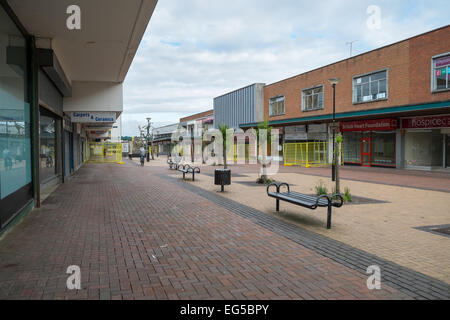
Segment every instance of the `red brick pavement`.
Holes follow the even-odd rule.
[[[0,241],[0,299],[399,299],[408,297],[383,284],[381,290],[368,291],[365,276],[315,253],[176,185],[157,177],[154,173],[161,173],[162,168],[140,167],[128,161],[125,165],[99,165],[89,164],[80,169],[70,182],[59,187],[43,204],[42,208],[33,211]],[[78,265],[81,269],[81,290],[67,290],[66,285],[68,265]]]

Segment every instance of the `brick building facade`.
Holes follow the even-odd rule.
[[[335,120],[339,122],[344,141],[344,162],[369,166],[376,165],[403,168],[441,168],[450,167],[450,121],[448,121],[450,109],[450,25],[408,39],[271,84],[264,87],[264,114],[272,126],[282,129],[282,143],[323,140],[331,144],[331,124],[333,109],[333,90],[328,79],[339,78],[335,94]],[[241,125],[242,128],[256,126],[255,122]],[[411,123],[422,123],[416,127]]]

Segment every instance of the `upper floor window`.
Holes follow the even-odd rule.
[[[270,98],[269,107],[269,115],[272,116],[283,115],[285,112],[285,98],[284,96],[280,96],[278,97]]]
[[[438,57],[433,59],[433,90],[443,90],[450,89],[450,53],[449,55]]]
[[[387,70],[382,71],[362,76],[358,76],[353,78],[353,103],[357,103],[374,101],[387,98]]]
[[[302,110],[305,111],[315,110],[319,109],[323,109],[323,85],[318,87],[303,90],[302,93],[303,98],[302,99]]]

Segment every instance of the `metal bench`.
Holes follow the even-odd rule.
[[[190,173],[188,174],[192,174],[192,179],[194,182],[195,178],[195,173],[200,173],[200,168],[198,167],[191,167],[190,165],[186,164],[184,165],[178,165],[178,169],[177,170],[183,173],[183,181],[185,178],[185,174]]]
[[[339,194],[334,194],[330,196],[325,195],[317,196],[313,196],[299,193],[291,191],[288,183],[280,182],[274,182],[267,186],[267,195],[276,199],[276,211],[279,211],[279,201],[281,200],[304,207],[314,210],[318,207],[327,207],[327,229],[331,229],[331,219],[332,207],[341,207],[344,202],[343,197]],[[284,185],[287,189],[287,191],[281,192],[279,191]],[[276,187],[276,191],[272,190],[269,189],[272,187]]]
[[[169,168],[172,170],[177,170],[179,165],[179,162],[174,162],[173,160],[169,159],[167,161],[168,165],[169,163]]]

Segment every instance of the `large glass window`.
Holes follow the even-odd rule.
[[[0,201],[31,182],[31,152],[30,129],[30,106],[27,97],[27,76],[26,43],[25,39],[4,10],[0,6],[0,121]]]
[[[405,161],[407,167],[443,167],[443,135],[441,134],[439,129],[435,130],[411,130],[406,133],[405,146]]]
[[[387,98],[387,70],[371,74],[353,78],[353,102],[356,103],[367,102],[374,101]]]
[[[371,154],[372,156],[372,165],[378,165],[395,166],[395,148],[396,134],[395,132],[379,131],[373,131],[371,140],[372,150]]]
[[[312,110],[323,109],[323,86],[319,86],[319,87],[303,90],[302,94],[303,98],[302,109],[304,111],[308,111]]]
[[[433,59],[433,76],[434,82],[433,86],[434,90],[441,90],[450,89],[450,55]]]
[[[56,119],[52,117],[41,114],[40,119],[40,177],[41,183],[45,183],[49,179],[56,175]]]
[[[285,112],[285,97],[283,96],[278,96],[280,97],[275,97],[270,99],[269,104],[269,115],[272,116],[283,115]]]
[[[344,162],[351,163],[357,163],[357,164],[361,163],[361,132],[343,132],[343,156]]]

